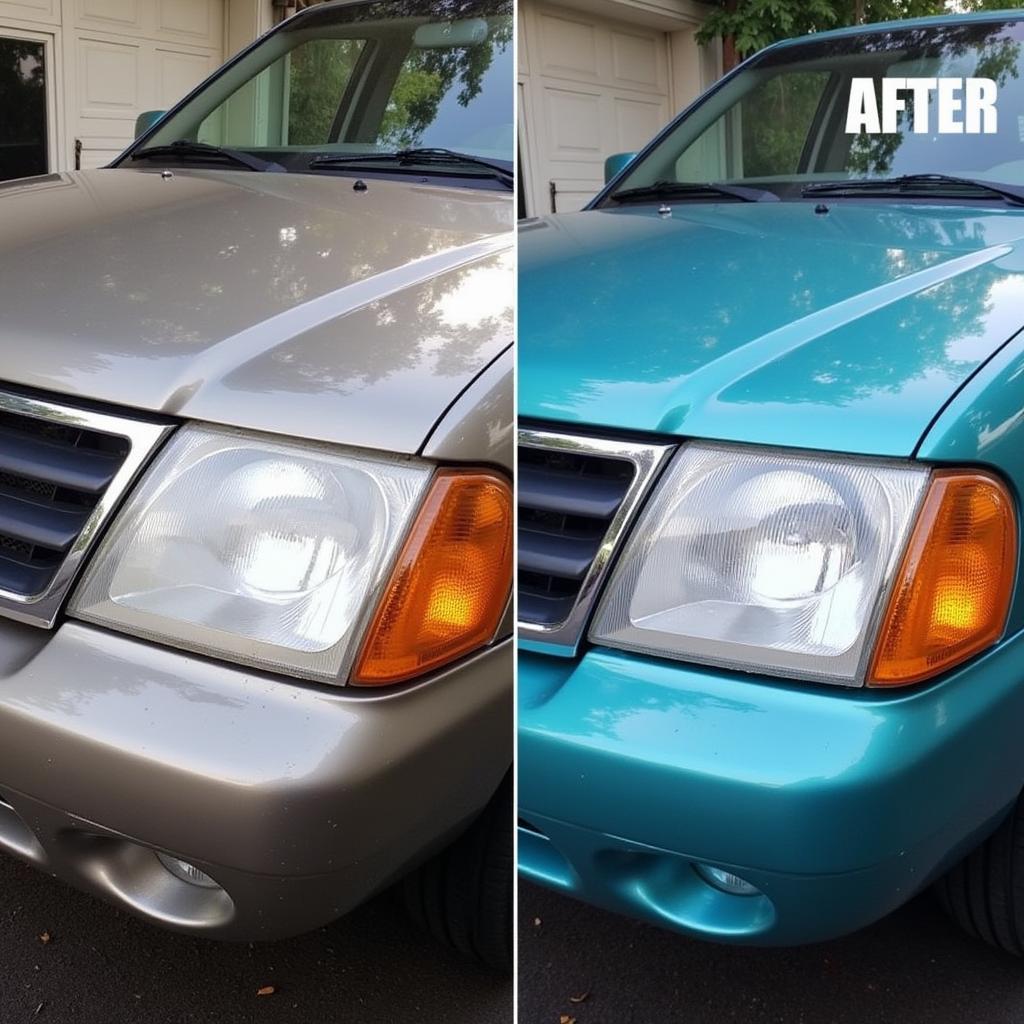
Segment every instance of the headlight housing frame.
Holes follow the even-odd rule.
[[[683,441],[654,487],[619,552],[590,622],[588,638],[595,645],[769,677],[847,686],[889,685],[872,679],[883,623],[889,628],[888,610],[906,550],[937,475],[930,466],[919,462],[703,441]],[[1009,600],[990,611],[986,645],[1002,632],[1009,609]],[[961,661],[986,646],[967,644]],[[708,482],[716,470],[722,478],[717,489]],[[757,502],[768,515],[757,523]],[[862,575],[858,592],[853,572]],[[989,474],[991,487],[1003,486]],[[779,557],[789,545],[790,559]]]
[[[441,467],[418,457],[314,443],[191,421],[178,428],[146,469],[94,550],[68,603],[68,616],[144,640],[251,668],[307,681],[340,686],[352,682],[351,673],[402,546],[415,525]]]

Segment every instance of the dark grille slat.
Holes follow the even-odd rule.
[[[0,536],[12,538],[32,546],[39,546],[58,551],[65,551],[72,545],[84,526],[91,509],[83,511],[70,511],[0,493]]]
[[[33,599],[47,591],[130,452],[130,443],[125,437],[82,426],[60,416],[33,416],[8,407],[0,409],[0,592]]]
[[[518,491],[519,506],[566,514],[607,519],[612,516],[622,501],[625,488],[619,479],[604,477],[585,477],[578,474],[568,474],[523,461],[519,468]]]
[[[519,545],[518,562],[519,569],[523,571],[554,576],[579,581],[583,579],[596,554],[601,538],[575,538],[560,534],[541,533],[534,530],[521,528],[518,534]]]
[[[557,626],[568,618],[614,518],[631,485],[635,472],[633,464],[623,459],[581,451],[522,446],[519,453],[518,597],[519,621],[545,626]]]
[[[42,592],[53,577],[55,569],[52,565],[36,565],[28,564],[3,557],[3,550],[0,548],[0,580],[5,590],[15,593],[30,595]]]
[[[632,528],[643,501],[679,443],[557,432],[538,425],[520,424],[517,453],[519,562],[517,580],[519,643],[552,656],[577,657],[608,573],[613,570],[615,551]]]
[[[123,453],[96,451],[60,444],[16,430],[0,427],[0,473],[42,482],[95,495],[106,490],[123,461]]]
[[[558,623],[564,621],[571,610],[576,594],[557,598],[534,592],[524,588],[520,582],[518,597],[518,615],[521,620],[545,625]]]

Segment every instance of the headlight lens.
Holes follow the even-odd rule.
[[[79,618],[194,651],[326,682],[344,682],[367,620],[432,473],[427,463],[253,437],[228,430],[190,425],[176,434],[130,499],[99,548],[71,604],[70,613]]]
[[[693,443],[680,450],[638,522],[610,580],[590,633],[595,643],[711,664],[854,685],[862,683],[881,601],[891,581],[929,474],[925,468],[907,464],[889,464]]]

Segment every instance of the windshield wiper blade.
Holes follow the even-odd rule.
[[[264,160],[235,149],[189,140],[181,139],[168,144],[146,147],[131,153],[131,159],[174,157],[184,159],[190,156],[221,158],[254,171],[285,171],[284,167],[276,162]]]
[[[935,173],[904,174],[895,178],[869,179],[857,179],[846,181],[822,182],[806,185],[802,191],[802,196],[857,194],[871,193],[878,195],[935,194],[937,190],[934,186],[954,186],[959,189],[969,189],[997,196],[1017,205],[1024,205],[1024,188],[978,179]]]
[[[616,190],[609,198],[617,200],[672,198],[696,198],[709,195],[725,196],[747,202],[779,201],[779,197],[771,191],[716,182],[677,182],[665,180],[648,185]]]
[[[496,162],[459,151],[438,147],[408,148],[399,152],[400,156],[412,162],[431,163],[454,165],[462,163],[488,170],[505,185],[512,189],[514,183],[514,176],[511,170]]]
[[[309,164],[310,169],[325,168],[342,168],[354,164],[376,162],[395,163],[402,167],[418,164],[435,164],[449,166],[465,165],[486,169],[494,177],[511,189],[514,184],[513,172],[498,163],[486,159],[444,148],[423,147],[405,149],[392,152],[325,155],[314,157]]]

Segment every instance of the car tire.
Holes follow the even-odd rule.
[[[509,773],[482,813],[453,844],[421,866],[404,880],[402,887],[405,904],[413,920],[424,930],[451,947],[494,970],[506,973],[512,968],[512,890],[513,884],[512,779]]]
[[[993,834],[936,883],[935,889],[940,903],[948,915],[969,933],[1015,956],[1024,956],[1024,796],[1017,801],[1012,811]]]

